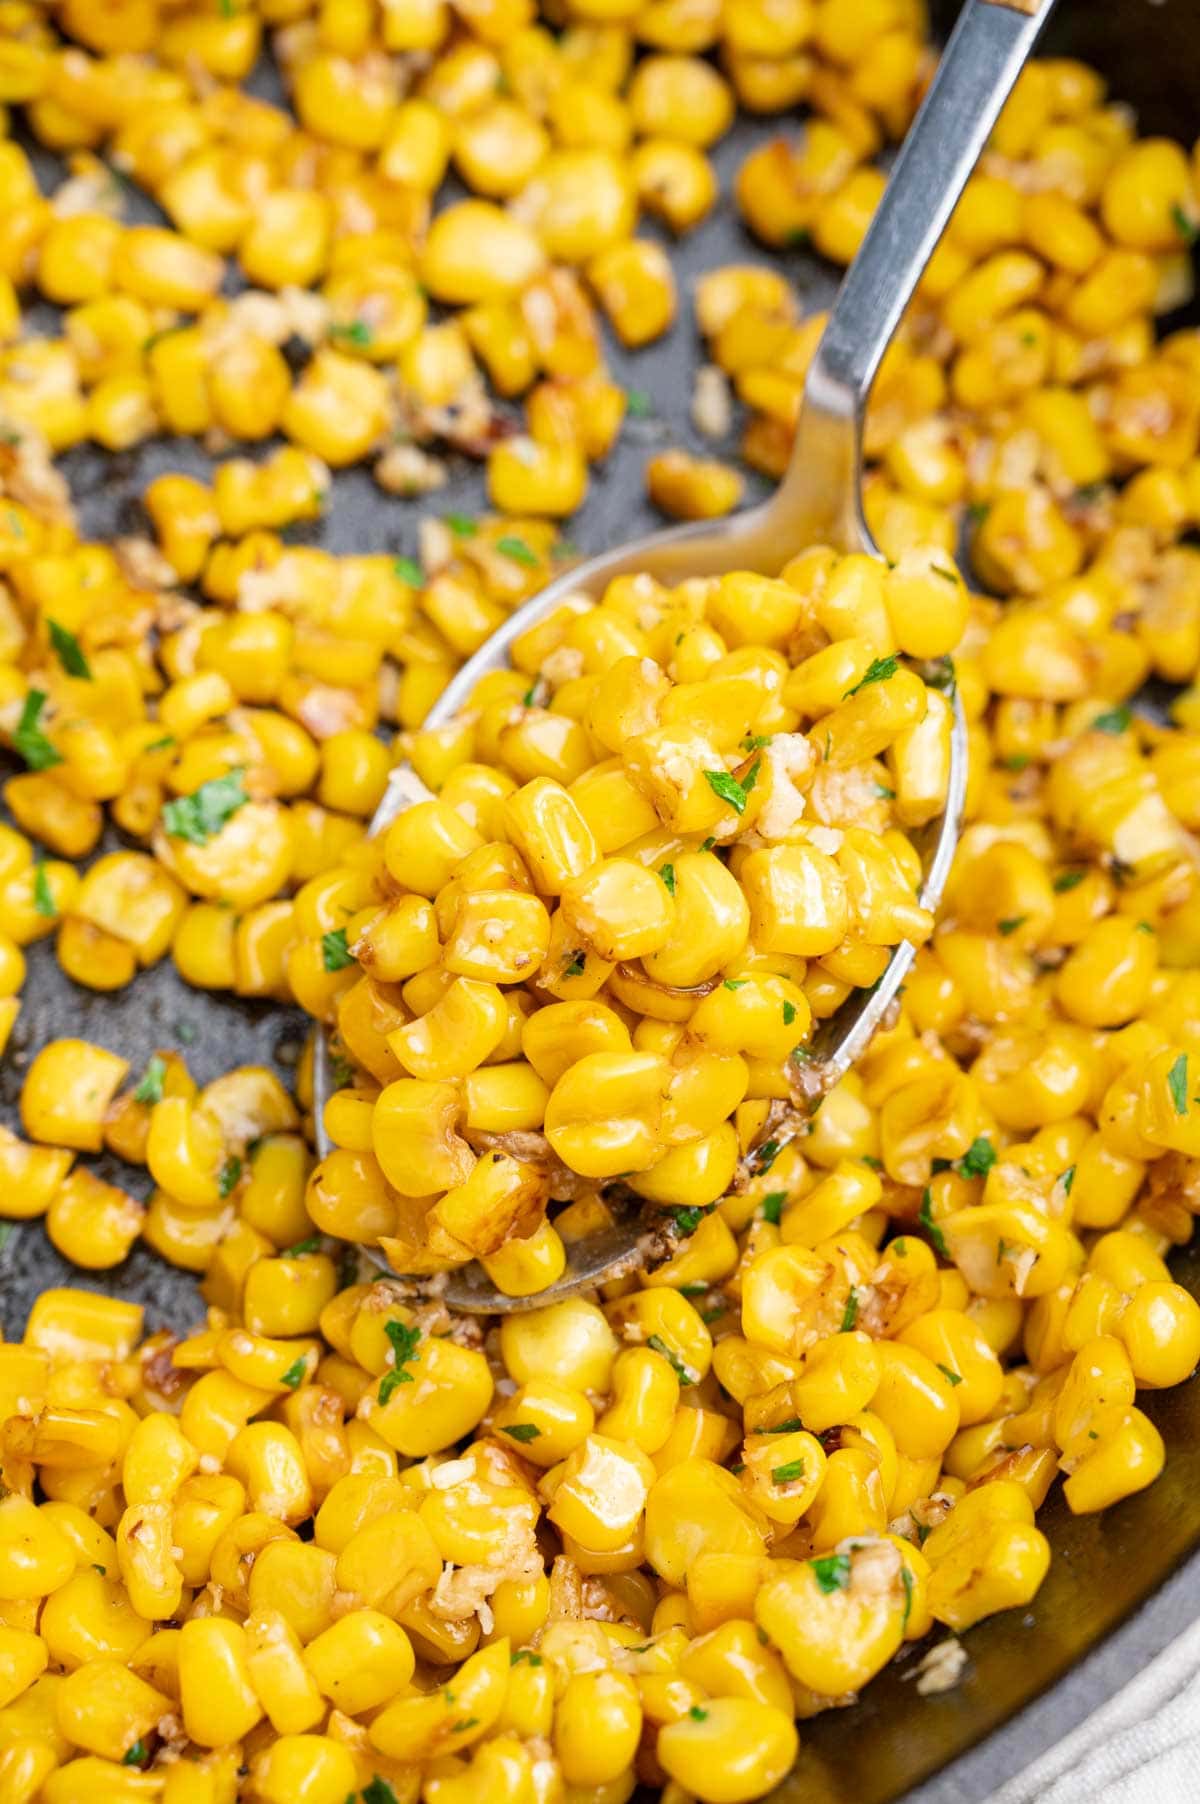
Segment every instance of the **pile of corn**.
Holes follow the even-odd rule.
[[[1200,208],[1196,159],[1136,126],[1082,65],[1044,61],[1025,72],[882,370],[867,421],[867,518],[893,569],[802,546],[784,574],[664,588],[634,578],[545,624],[454,723],[419,730],[456,666],[572,552],[558,534],[633,403],[604,366],[604,330],[637,347],[669,330],[679,305],[669,255],[638,219],[684,234],[719,201],[709,152],[736,114],[808,107],[808,123],[744,161],[735,200],[760,240],[849,260],[883,186],[875,155],[905,130],[933,62],[912,0],[572,0],[538,20],[530,0],[0,0],[0,616],[0,734],[14,756],[0,841],[0,1029],[16,1022],[26,946],[47,935],[76,983],[116,990],[168,955],[189,984],[301,1005],[338,1036],[331,1156],[313,1167],[309,1058],[291,1095],[270,1071],[243,1067],[199,1088],[173,1049],[133,1072],[115,1049],[68,1039],[35,1049],[21,1096],[24,1134],[0,1133],[0,1197],[83,1268],[116,1268],[138,1237],[199,1278],[208,1317],[181,1339],[112,1294],[50,1290],[0,1361],[0,1804],[622,1804],[640,1779],[671,1804],[735,1804],[764,1795],[794,1761],[798,1719],[847,1701],[907,1645],[1031,1600],[1050,1556],[1033,1516],[1060,1472],[1072,1511],[1100,1510],[1154,1480],[1164,1447],[1135,1393],[1183,1381],[1200,1358],[1200,1310],[1166,1267],[1200,1203],[1200,558],[1182,539],[1200,524],[1200,333],[1156,337],[1155,318],[1188,297]],[[697,428],[719,438],[741,404],[747,461],[780,471],[821,324],[768,262],[716,270],[697,283]],[[490,1325],[448,1313],[435,1274],[478,1253],[504,1289],[534,1297],[560,1270],[566,1241],[602,1222],[617,1177],[663,1211],[666,1255],[647,1276]],[[334,557],[283,536],[332,505],[333,470],[368,458],[388,495],[433,495],[451,451],[485,459],[494,519],[424,518],[417,557]],[[154,537],[82,543],[55,455],[87,440],[121,451],[165,432],[203,439],[212,481],[161,475],[143,497]],[[905,937],[922,945],[896,1020],[811,1119],[796,1120],[806,1039]],[[919,907],[915,833],[944,795],[950,701],[913,664],[950,652],[972,742],[966,831],[938,923]],[[646,472],[653,497],[681,516],[724,512],[741,490],[730,465],[668,450]],[[375,845],[363,834],[400,749],[437,794]],[[431,1283],[348,1282],[338,1241],[377,1243]],[[1127,701],[1151,674],[1181,686],[1167,726],[1134,717]],[[88,1165],[103,1149],[149,1171],[148,1206]],[[65,179],[43,195],[18,136],[60,153]],[[291,111],[239,86],[272,50]],[[167,225],[126,224],[127,181],[157,201]],[[1000,602],[968,594],[953,559],[965,521],[974,575]],[[958,1644],[940,1638],[920,1685],[955,1671]],[[53,336],[22,320],[39,297],[58,308]],[[473,197],[436,204],[450,169]]]

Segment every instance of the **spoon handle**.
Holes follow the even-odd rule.
[[[817,539],[851,549],[873,549],[861,517],[859,482],[863,417],[868,396],[882,358],[1012,88],[1054,6],[1056,0],[965,0],[933,81],[896,158],[887,187],[859,249],[842,282],[807,377],[792,457],[771,513],[786,526],[790,549]]]

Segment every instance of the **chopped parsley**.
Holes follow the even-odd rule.
[[[371,1782],[363,1788],[360,1795],[363,1804],[399,1804],[396,1792],[391,1784],[376,1774]],[[348,1798],[347,1804],[351,1804]]]
[[[1065,1194],[1069,1196],[1072,1190],[1077,1167],[1073,1164],[1059,1174],[1059,1181],[1062,1185]]]
[[[799,1417],[792,1417],[779,1424],[759,1431],[774,1434],[788,1433],[803,1430],[803,1423]]]
[[[914,1580],[912,1572],[908,1565],[902,1562],[900,1576],[905,1598],[904,1608],[902,1620],[902,1631],[907,1629],[912,1609]]]
[[[694,1233],[701,1221],[710,1211],[704,1207],[690,1206],[673,1209],[673,1225],[677,1234],[684,1238]]]
[[[1083,870],[1067,870],[1057,874],[1052,885],[1054,892],[1060,894],[1069,892],[1082,883],[1087,873]]]
[[[673,865],[669,863],[661,867],[659,871],[660,877],[670,894],[674,897],[676,884],[675,874]]]
[[[572,955],[569,963],[564,967],[564,975],[569,977],[580,976],[584,974],[584,953],[577,951]]]
[[[780,1143],[772,1139],[764,1142],[754,1150],[751,1156],[757,1165],[760,1172],[770,1170],[781,1149]]]
[[[849,1554],[831,1554],[809,1561],[819,1587],[824,1594],[829,1595],[836,1591],[848,1589],[850,1581],[851,1563]]]
[[[698,1705],[694,1705],[690,1707],[688,1712],[689,1718],[698,1722],[705,1722],[708,1718],[709,1712]]]
[[[936,1362],[937,1368],[952,1386],[956,1387],[963,1382],[961,1375],[949,1367],[940,1362]]]
[[[129,1767],[139,1765],[147,1758],[148,1751],[144,1742],[140,1738],[127,1749],[122,1758],[121,1765]]]
[[[647,1346],[667,1360],[674,1370],[682,1388],[694,1384],[695,1379],[684,1363],[659,1335],[650,1335],[647,1340]]]
[[[1194,245],[1200,237],[1200,227],[1189,216],[1177,201],[1171,208],[1172,221],[1182,241],[1189,247]]]
[[[495,546],[496,551],[525,567],[535,569],[539,567],[539,560],[537,556],[524,540],[515,536],[506,536],[497,540]]]
[[[222,1199],[227,1198],[236,1186],[242,1174],[243,1164],[241,1158],[236,1155],[229,1155],[222,1165],[218,1177],[218,1190]]]
[[[762,1206],[762,1219],[774,1225],[779,1224],[786,1193],[782,1191],[776,1191],[767,1194],[763,1199]]]
[[[782,1017],[784,1025],[788,1026],[792,1025],[796,1018],[797,1012],[795,1006],[790,1002],[785,1000],[782,1005]]]
[[[768,734],[747,734],[740,743],[743,749],[749,753],[772,745],[773,736]]]
[[[52,646],[65,672],[69,675],[86,680],[92,680],[92,672],[75,636],[56,621],[48,618],[47,623]]]
[[[208,780],[190,794],[173,799],[163,807],[162,818],[167,834],[197,846],[206,845],[250,799],[244,787],[243,771],[239,768],[222,777]]]
[[[1188,1062],[1187,1055],[1181,1053],[1175,1061],[1167,1075],[1168,1087],[1176,1114],[1182,1116],[1188,1112]]]
[[[1128,706],[1122,704],[1097,716],[1091,721],[1091,728],[1112,735],[1120,734],[1128,730],[1132,722],[1132,715]]]
[[[107,1576],[107,1569],[105,1565],[99,1563],[93,1562],[91,1567],[102,1576]]]
[[[320,1237],[315,1234],[284,1249],[281,1257],[297,1257],[317,1253],[320,1248]]]
[[[298,1357],[281,1376],[280,1382],[293,1390],[301,1384],[307,1374],[307,1360],[303,1357]]]
[[[374,335],[369,325],[358,319],[348,322],[334,322],[329,329],[330,338],[339,339],[360,348],[367,348],[372,344]]]
[[[397,1320],[390,1320],[384,1324],[386,1335],[393,1350],[394,1364],[382,1377],[377,1398],[381,1404],[386,1404],[397,1387],[402,1384],[413,1382],[413,1374],[406,1369],[407,1365],[415,1356],[421,1333],[420,1328],[410,1327]]]
[[[33,869],[33,898],[35,911],[44,918],[56,918],[58,911],[50,887],[44,862],[39,859]]]
[[[932,1216],[932,1191],[926,1186],[923,1195],[918,1220],[928,1234],[935,1251],[943,1257],[948,1259],[949,1255],[944,1235]]]
[[[843,694],[843,699],[849,699],[865,687],[872,684],[888,680],[896,673],[900,664],[896,655],[883,658],[877,658],[872,661],[864,675],[857,684]]]
[[[479,1725],[480,1719],[472,1716],[453,1723],[451,1729],[451,1734],[461,1734]]]
[[[741,782],[729,772],[708,770],[703,773],[713,792],[722,800],[728,803],[739,816],[744,812],[749,794],[755,785],[760,766],[757,761]]]
[[[149,1060],[141,1079],[133,1093],[133,1098],[136,1102],[153,1105],[163,1100],[165,1079],[167,1074],[166,1061],[158,1054],[153,1054]]]
[[[889,787],[880,783],[876,782],[874,786],[876,795],[879,799],[886,800],[894,800],[896,797],[896,791]]]
[[[541,1655],[527,1648],[520,1648],[510,1653],[510,1666],[525,1663],[532,1667],[539,1667],[544,1663]]]
[[[804,1461],[800,1457],[772,1469],[771,1476],[773,1484],[777,1486],[785,1485],[801,1478],[804,1473]]]
[[[457,513],[449,513],[442,516],[443,522],[456,538],[467,538],[475,536],[478,531],[478,523],[470,517]]]
[[[1136,923],[1135,930],[1145,934],[1152,935],[1157,931],[1149,921],[1141,920]]]
[[[1020,916],[999,920],[998,929],[1002,936],[1009,936],[1026,924],[1029,916]]]
[[[42,731],[39,722],[47,698],[45,692],[35,688],[27,692],[13,740],[14,747],[30,769],[36,771],[46,770],[63,762],[61,755]]]
[[[541,1433],[540,1427],[533,1423],[517,1423],[510,1426],[502,1428],[501,1432],[520,1443],[528,1443],[539,1437]]]
[[[323,933],[321,942],[324,967],[327,972],[333,973],[346,968],[355,962],[355,957],[349,948],[347,938],[347,930],[343,927]]]
[[[723,981],[723,987],[728,990],[735,992],[746,985],[749,980],[745,979],[736,980],[734,979],[727,979]]]
[[[998,1155],[990,1140],[985,1135],[976,1138],[958,1163],[960,1172],[967,1177],[984,1177],[996,1162]]]
[[[851,1332],[855,1329],[858,1311],[858,1297],[856,1287],[851,1286],[844,1309],[840,1332]]]
[[[550,555],[553,561],[563,561],[579,556],[579,548],[574,542],[566,538],[560,538],[551,546]]]
[[[957,584],[958,578],[955,572],[939,564],[930,564],[931,573],[952,584]]]
[[[399,556],[393,560],[393,572],[398,578],[415,587],[419,587],[424,584],[425,578],[423,568],[417,560],[406,556]]]
[[[629,389],[627,393],[627,410],[631,418],[648,418],[653,414],[654,408],[652,399],[647,392],[637,389]]]

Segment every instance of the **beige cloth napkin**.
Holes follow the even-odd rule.
[[[988,1804],[1197,1804],[1200,1799],[1200,1625],[1198,1621],[1137,1675],[1113,1699],[1023,1772],[1006,1783],[995,1793]]]

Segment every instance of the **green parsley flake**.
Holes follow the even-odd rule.
[[[58,911],[50,887],[44,862],[39,859],[33,869],[33,897],[35,911],[44,918],[56,918]]]
[[[329,329],[329,336],[361,348],[367,348],[372,344],[374,335],[369,325],[362,320],[356,319],[350,322],[334,322]]]
[[[286,1248],[280,1256],[285,1257],[299,1257],[319,1252],[321,1243],[319,1236],[315,1234]]]
[[[346,928],[338,928],[322,934],[322,952],[324,968],[331,973],[347,968],[355,962],[355,957],[348,946]]]
[[[585,955],[577,950],[572,956],[570,962],[564,967],[564,975],[570,977],[584,975],[584,963]]]
[[[650,1335],[647,1340],[646,1345],[668,1361],[674,1370],[681,1388],[695,1384],[695,1378],[684,1363],[659,1335]]]
[[[896,791],[883,784],[876,782],[874,786],[876,795],[879,799],[886,800],[892,800],[896,799]]]
[[[649,394],[644,391],[630,388],[627,392],[627,410],[630,417],[639,419],[649,417],[653,414],[654,408],[653,401]]]
[[[519,1443],[528,1443],[539,1437],[541,1433],[540,1427],[533,1423],[517,1423],[504,1428],[500,1431]]]
[[[792,1025],[796,1018],[797,1011],[794,1005],[790,1002],[785,1000],[782,1005],[782,1017],[784,1025],[788,1026]]]
[[[218,1190],[222,1199],[227,1198],[236,1186],[241,1176],[243,1167],[241,1158],[235,1155],[229,1155],[222,1165],[218,1177]]]
[[[757,762],[746,778],[740,782],[730,772],[706,770],[704,776],[715,794],[730,805],[739,816],[745,811],[748,795],[757,779],[758,767]]]
[[[741,747],[749,753],[770,746],[773,741],[773,736],[765,734],[747,734],[741,741]]]
[[[949,1254],[943,1233],[932,1217],[932,1198],[931,1191],[927,1186],[923,1194],[918,1220],[928,1234],[935,1251],[944,1258],[949,1258]]]
[[[1028,920],[1027,916],[1007,918],[998,922],[998,929],[1002,936],[1008,936],[1020,929]]]
[[[1087,873],[1083,870],[1067,870],[1057,874],[1053,881],[1053,889],[1055,893],[1062,894],[1072,890],[1082,883]]]
[[[30,769],[36,771],[46,770],[63,762],[61,755],[41,729],[39,720],[47,698],[45,692],[35,688],[28,690],[13,738],[14,747]]]
[[[398,556],[393,563],[393,571],[396,576],[411,586],[416,587],[424,586],[425,578],[423,568],[417,560],[406,556]]]
[[[162,816],[164,826],[168,835],[198,846],[206,845],[250,799],[244,787],[243,771],[239,768],[222,777],[208,780],[190,794],[173,799],[163,807]]]
[[[290,1389],[296,1389],[303,1381],[307,1373],[307,1360],[303,1357],[298,1357],[281,1376],[280,1381]]]
[[[857,1287],[851,1286],[844,1309],[840,1332],[852,1332],[856,1325],[858,1309]]]
[[[92,672],[75,636],[53,619],[48,619],[47,623],[52,646],[65,672],[69,675],[88,681],[92,680]]]
[[[709,1712],[698,1705],[694,1705],[690,1707],[688,1712],[689,1718],[698,1722],[705,1722],[708,1718]]]
[[[541,1655],[527,1648],[520,1648],[510,1653],[510,1666],[526,1663],[532,1667],[539,1667],[544,1663]]]
[[[495,547],[496,551],[525,567],[535,569],[539,567],[539,559],[525,541],[516,536],[505,536],[496,541]]]
[[[736,980],[732,979],[727,979],[723,981],[723,987],[730,991],[735,992],[746,985],[749,980],[745,979]]]
[[[976,1138],[958,1163],[960,1172],[967,1177],[984,1177],[996,1162],[998,1155],[990,1140],[985,1135]]]
[[[470,517],[457,513],[449,513],[442,516],[443,522],[455,537],[462,538],[474,537],[478,531],[478,523]]]
[[[678,1235],[686,1237],[694,1233],[701,1221],[709,1211],[705,1208],[692,1206],[675,1208],[673,1212],[673,1225]]]
[[[137,1102],[152,1105],[162,1102],[164,1093],[164,1081],[167,1074],[167,1066],[162,1056],[156,1053],[149,1059],[142,1077],[133,1093],[133,1099]]]
[[[772,1139],[764,1142],[754,1150],[751,1156],[757,1165],[760,1172],[764,1172],[770,1169],[781,1150],[780,1143]]]
[[[393,1318],[384,1324],[385,1333],[393,1350],[394,1364],[382,1377],[377,1398],[381,1404],[386,1404],[398,1385],[413,1382],[413,1375],[404,1368],[415,1356],[421,1333],[419,1328],[411,1327]]]
[[[659,873],[661,879],[671,895],[674,896],[676,885],[675,873],[673,865],[669,863],[660,868]]]
[[[121,1765],[129,1767],[140,1765],[147,1757],[147,1749],[144,1742],[140,1739],[132,1744],[123,1755]]]
[[[949,1367],[939,1362],[935,1362],[938,1369],[952,1386],[959,1386],[963,1381],[961,1375]]]
[[[1200,235],[1200,226],[1188,215],[1177,201],[1171,208],[1171,219],[1183,243],[1190,247],[1195,245]]]
[[[827,1595],[839,1590],[849,1589],[851,1570],[850,1556],[846,1554],[831,1554],[809,1561],[820,1590]]]
[[[1091,728],[1112,735],[1118,735],[1128,730],[1132,722],[1131,710],[1123,704],[1095,717],[1091,723]]]
[[[902,1631],[907,1629],[912,1607],[914,1582],[912,1572],[908,1565],[902,1562],[900,1573],[901,1582],[905,1596],[905,1601],[902,1622]]]
[[[774,1225],[779,1225],[783,1206],[786,1199],[786,1191],[774,1191],[764,1196],[762,1204],[762,1219]]]
[[[775,1486],[783,1486],[803,1477],[804,1471],[804,1459],[798,1458],[772,1469],[771,1474],[772,1481]]]
[[[399,1804],[396,1792],[390,1784],[376,1774],[371,1782],[362,1789],[360,1796],[363,1804]],[[345,1804],[351,1804],[348,1798]]]
[[[781,1423],[766,1429],[761,1429],[757,1432],[777,1434],[788,1433],[803,1430],[803,1423],[799,1417],[792,1417]]]
[[[943,580],[952,584],[957,584],[958,578],[956,573],[939,564],[930,564],[930,572]]]
[[[1073,1164],[1060,1173],[1058,1181],[1062,1185],[1065,1195],[1070,1196],[1076,1173],[1076,1166]]]
[[[1186,1054],[1179,1054],[1167,1075],[1168,1086],[1176,1115],[1182,1116],[1188,1112],[1188,1060]]]
[[[869,685],[888,680],[895,675],[899,667],[898,657],[893,656],[877,658],[872,661],[864,675],[857,684],[843,694],[843,699],[848,699]]]

